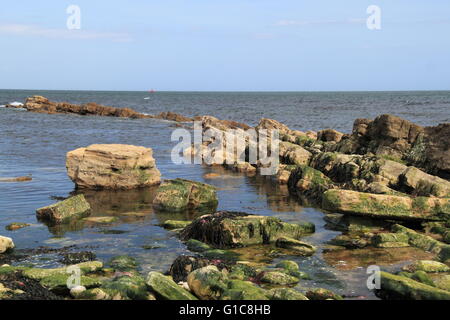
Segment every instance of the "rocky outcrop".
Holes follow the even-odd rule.
[[[317,134],[317,140],[325,142],[340,142],[344,134],[333,129],[323,129],[325,130],[318,131]]]
[[[450,199],[429,197],[419,197],[415,198],[399,196],[376,194],[365,193],[346,190],[334,189],[325,192],[322,199],[322,207],[326,210],[347,214],[366,216],[376,218],[399,220],[446,220],[450,215]]]
[[[352,135],[341,140],[336,146],[335,151],[351,154],[363,154],[372,153],[381,156],[386,156],[398,160],[403,160],[409,165],[422,168],[428,173],[435,174],[447,179],[450,179],[450,124],[447,123],[432,127],[422,127],[404,119],[391,115],[385,114],[379,116],[373,120],[365,119],[359,119],[355,120]]]
[[[187,227],[180,234],[181,239],[186,241],[190,239],[195,239],[218,248],[236,247],[245,246],[256,244],[267,244],[275,241],[279,238],[285,236],[297,239],[307,234],[314,232],[314,225],[310,223],[294,224],[284,222],[277,218],[264,216],[253,215],[241,212],[234,212],[222,211],[209,215],[205,215],[196,219]]]
[[[4,253],[9,250],[14,248],[14,243],[12,239],[8,237],[0,236],[0,254]]]
[[[450,197],[450,182],[444,179],[426,173],[414,167],[408,167],[400,176],[400,183],[401,187],[413,194],[419,196],[423,196]]]
[[[158,189],[152,205],[158,210],[163,211],[175,212],[187,210],[196,210],[200,211],[205,210],[215,210],[218,204],[217,196],[215,187],[207,184],[183,179],[166,180]]]
[[[56,224],[67,223],[74,219],[78,219],[86,216],[90,214],[91,209],[89,204],[85,199],[84,195],[80,194],[49,206],[37,209],[36,212],[37,218],[42,221],[48,222],[51,224]]]
[[[66,164],[68,175],[78,188],[99,189],[130,189],[155,185],[160,183],[160,173],[156,166],[155,161],[152,155],[152,149],[139,146],[115,144],[95,144],[88,147],[74,150],[67,153],[67,157]]]
[[[86,115],[109,116],[114,117],[137,118],[147,118],[152,117],[137,112],[128,108],[118,108],[100,105],[95,103],[90,103],[79,105],[72,104],[65,102],[53,102],[42,96],[32,96],[27,99],[23,107],[29,111],[34,112],[51,114],[60,113],[69,113],[81,115]]]

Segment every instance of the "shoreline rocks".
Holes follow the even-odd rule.
[[[44,221],[48,222],[52,224],[58,224],[67,223],[74,219],[79,219],[85,217],[89,215],[91,210],[89,203],[85,199],[84,195],[80,194],[49,206],[37,209],[36,213],[38,220]]]
[[[77,188],[96,189],[131,189],[152,186],[160,183],[160,173],[156,166],[155,159],[153,158],[152,149],[139,146],[116,144],[95,144],[85,148],[81,148],[68,152],[66,162],[67,172],[71,180],[75,183]]]
[[[176,212],[188,210],[188,209],[200,211],[210,210],[213,211],[217,208],[218,203],[216,191],[216,188],[210,185],[185,179],[166,180],[162,183],[157,190],[153,203],[154,208],[160,211]]]
[[[286,223],[277,218],[265,216],[259,216],[241,212],[220,211],[213,214],[201,216],[195,220],[181,232],[180,238],[185,241],[192,239],[201,241],[216,248],[228,248],[246,246],[256,244],[266,244],[275,242],[279,238],[285,236],[297,239],[303,236],[314,232],[315,228],[313,224],[309,223],[297,224]]]
[[[8,237],[0,236],[0,254],[2,254],[14,248],[15,247],[14,243],[12,239]]]

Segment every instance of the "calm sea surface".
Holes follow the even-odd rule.
[[[323,253],[324,243],[341,233],[325,228],[323,213],[316,209],[301,207],[296,200],[288,195],[287,190],[260,177],[247,177],[217,168],[210,168],[198,165],[174,165],[170,159],[170,152],[175,143],[169,139],[175,124],[166,121],[147,119],[134,120],[103,117],[86,117],[74,115],[51,115],[31,113],[18,109],[0,108],[0,177],[11,177],[32,174],[34,181],[18,183],[0,183],[0,235],[12,237],[18,250],[46,246],[58,248],[77,244],[77,250],[91,250],[102,260],[121,254],[133,255],[142,263],[142,273],[152,270],[165,271],[178,255],[189,253],[181,242],[171,233],[157,226],[166,219],[193,219],[189,215],[156,214],[151,208],[152,190],[113,193],[101,192],[87,194],[96,216],[118,216],[118,221],[112,224],[102,225],[85,223],[65,228],[50,228],[36,221],[35,209],[52,203],[59,197],[66,197],[74,191],[74,185],[66,175],[65,156],[68,151],[95,143],[120,143],[151,147],[164,179],[180,177],[209,183],[218,187],[219,209],[236,210],[279,217],[287,221],[310,221],[316,224],[317,233],[304,239],[318,246],[319,252],[311,258],[285,257],[297,261],[302,269],[311,275],[312,280],[302,280],[297,288],[326,287],[352,297],[375,298],[366,287],[366,267],[377,263],[387,270],[394,269],[421,254],[420,251],[409,249],[403,252],[386,250],[345,250],[338,254]],[[350,132],[355,118],[372,118],[383,113],[391,113],[425,126],[450,121],[450,92],[424,92],[270,93],[156,92],[152,94],[145,92],[45,91],[0,90],[0,105],[16,101],[23,103],[26,97],[37,94],[55,101],[65,101],[73,103],[95,102],[116,107],[128,107],[144,113],[155,114],[164,111],[174,111],[187,116],[212,115],[222,119],[232,119],[254,125],[263,117],[279,120],[293,129],[304,130],[316,130],[334,128],[343,132]],[[271,257],[265,248],[242,249],[243,259],[274,264],[282,257]],[[58,255],[44,254],[18,263],[49,267],[59,266]],[[10,222],[27,222],[30,227],[11,232],[4,229]],[[220,179],[205,180],[203,174],[215,171],[223,175]]]

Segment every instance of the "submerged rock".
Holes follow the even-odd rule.
[[[157,272],[149,272],[146,282],[150,289],[160,298],[166,300],[199,300],[194,296],[188,291],[178,285],[169,277]]]
[[[67,223],[74,219],[78,219],[86,216],[90,214],[91,209],[89,204],[85,198],[83,194],[78,195],[52,205],[38,209],[36,210],[37,218],[40,220],[55,224]]]
[[[79,188],[96,189],[130,189],[155,185],[160,183],[160,173],[156,166],[155,161],[152,155],[152,149],[139,146],[116,144],[95,144],[84,148],[80,148],[67,153],[66,165],[68,174],[70,178]]]
[[[13,231],[30,226],[30,224],[17,222],[15,222],[6,226],[5,229],[9,231]]]
[[[14,248],[14,243],[12,239],[8,237],[6,237],[0,236],[0,254],[4,253],[9,250]]]
[[[191,221],[187,221],[171,220],[166,220],[162,225],[164,228],[169,230],[185,228],[187,226],[191,223]]]
[[[446,199],[427,197],[420,197],[414,198],[388,195],[372,194],[340,189],[333,189],[325,192],[322,199],[322,208],[330,211],[376,218],[406,220],[444,220],[450,216],[450,199]]]
[[[137,260],[129,256],[125,256],[123,255],[121,256],[117,256],[110,259],[107,264],[110,267],[116,270],[124,272],[133,271],[137,270],[138,266]]]
[[[215,187],[207,184],[183,179],[176,179],[174,180],[167,180],[159,187],[153,202],[153,206],[158,210],[163,211],[183,211],[188,209],[203,210],[215,210],[218,203]]]
[[[313,246],[310,244],[292,238],[286,237],[281,237],[277,239],[275,243],[276,247],[282,248],[286,249],[291,250],[297,254],[305,256],[309,256],[314,254],[315,253],[317,249]]]
[[[380,272],[381,280],[381,289],[377,291],[377,295],[387,299],[401,299],[424,300],[450,300],[450,291],[446,291],[414,280],[407,277],[392,274],[385,272]]]
[[[209,215],[205,215],[196,219],[182,231],[180,235],[182,240],[186,241],[190,239],[195,239],[218,248],[235,247],[246,246],[256,244],[267,244],[275,241],[282,236],[288,236],[294,238],[298,238],[307,234],[314,232],[314,225],[310,223],[294,224],[284,222],[277,218],[264,216],[253,215],[241,212],[236,212],[222,211]]]

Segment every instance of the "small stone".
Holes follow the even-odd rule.
[[[75,298],[75,299],[79,297],[83,292],[87,290],[86,287],[79,285],[80,286],[76,286],[70,289],[70,292],[71,296]]]

